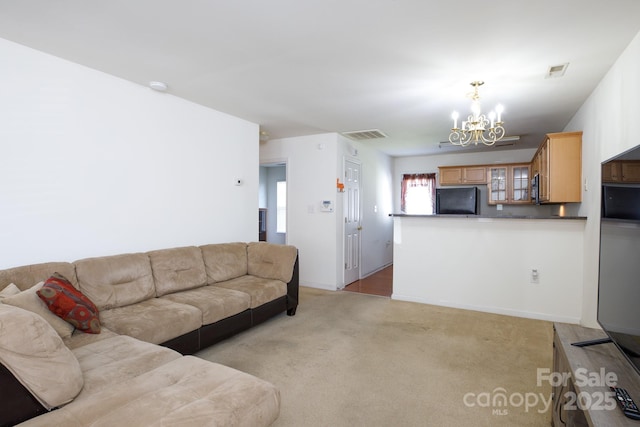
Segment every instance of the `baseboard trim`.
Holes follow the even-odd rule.
[[[302,283],[301,281],[300,286],[319,289],[332,291],[336,291],[337,289],[335,285],[323,284],[308,282]]]
[[[558,322],[574,324],[580,324],[581,319],[577,317],[563,316],[544,313],[532,312],[499,307],[481,306],[454,303],[432,300],[393,293],[391,298],[395,300],[413,302],[432,305],[461,309],[477,311],[495,314],[512,316],[517,317],[554,322]]]

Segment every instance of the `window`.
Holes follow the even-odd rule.
[[[286,225],[287,191],[287,185],[286,181],[277,181],[276,186],[276,233],[286,233]]]
[[[435,214],[435,189],[436,185],[435,173],[423,173],[421,174],[405,174],[402,179],[401,198],[401,211],[406,214]]]

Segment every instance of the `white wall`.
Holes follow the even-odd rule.
[[[585,230],[584,247],[584,273],[582,325],[596,327],[599,241],[601,163],[639,144],[637,136],[637,119],[640,113],[640,32],[630,44],[584,104],[566,127],[565,131],[583,130],[583,177],[587,182],[589,191],[583,192],[583,202],[580,208],[580,214],[588,217]]]
[[[260,144],[260,163],[275,163],[285,160],[287,165],[288,193],[287,243],[298,247],[300,259],[300,282],[307,286],[333,290],[337,288],[338,267],[335,262],[338,250],[338,243],[336,238],[337,222],[336,212],[341,212],[336,189],[336,179],[339,175],[336,159],[338,151],[336,134],[321,134],[309,136],[273,140]],[[333,200],[337,204],[333,213],[320,212],[321,200]]]
[[[256,218],[258,205],[258,129],[257,125],[121,79],[0,39],[0,79],[3,89],[0,98],[0,160],[0,268],[54,260],[69,261],[85,257],[213,242],[257,240]],[[243,178],[244,186],[234,186],[234,178]]]
[[[393,298],[397,299],[539,319],[578,323],[581,315],[581,298],[583,262],[582,250],[585,221],[551,219],[547,220],[425,217],[396,217],[395,222],[394,275]],[[535,268],[539,273],[539,284],[531,284],[530,271]]]

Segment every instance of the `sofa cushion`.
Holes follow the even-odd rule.
[[[136,254],[126,254],[84,259],[75,262],[79,288],[85,295],[91,299],[100,311],[137,303],[155,297],[155,289],[149,257],[141,252]]]
[[[287,291],[287,284],[279,280],[266,279],[254,276],[247,275],[223,282],[220,282],[210,286],[222,287],[227,289],[231,289],[245,293],[251,296],[250,308],[255,308],[286,295]]]
[[[24,426],[43,426],[62,425],[66,427],[127,425],[132,426],[186,426],[251,427],[269,426],[278,418],[280,405],[280,395],[278,390],[270,383],[234,369],[190,356],[184,356],[169,362],[152,370],[94,393],[89,397],[28,421]]]
[[[63,338],[63,342],[68,348],[72,350],[89,344],[116,336],[120,336],[101,325],[101,330],[100,334],[89,334],[78,331],[74,331],[74,333],[69,337]]]
[[[3,303],[18,307],[30,311],[39,315],[51,325],[61,338],[65,338],[70,337],[74,330],[74,326],[60,318],[50,311],[45,303],[38,297],[37,293],[43,286],[45,282],[39,282],[31,288],[9,297],[2,299]]]
[[[205,325],[211,324],[249,309],[251,298],[249,294],[235,290],[212,286],[206,286],[198,288],[180,292],[163,296],[162,299],[168,299],[172,301],[197,307],[202,313],[202,324]]]
[[[84,295],[78,290],[74,288],[68,280],[58,273],[54,273],[36,293],[39,297],[47,306],[50,311],[59,317],[72,325],[77,329],[84,332],[96,334],[100,333],[100,324],[98,310],[91,300]]]
[[[181,357],[180,353],[165,347],[149,343],[124,335],[114,335],[109,338],[91,343],[73,350],[82,370],[84,379],[84,386],[80,394],[76,397],[75,401],[81,400],[104,388],[124,381],[149,371],[170,361]]]
[[[200,249],[196,247],[181,247],[148,252],[151,263],[155,283],[156,295],[160,296],[175,292],[191,289],[205,285],[207,281],[205,267]]]
[[[235,242],[237,243],[230,243],[212,244],[200,246],[206,270],[207,280],[209,284],[228,280],[242,276],[247,274],[247,243]]]
[[[13,282],[20,290],[25,290],[31,288],[34,284],[45,281],[49,277],[55,272],[58,272],[71,281],[72,284],[77,288],[77,281],[74,264],[63,262],[51,262],[47,263],[34,264],[2,270],[0,270],[0,289]]]
[[[2,341],[0,348],[0,361],[38,400],[45,408],[50,409],[68,403],[79,393],[83,386],[83,378],[80,366],[75,356],[63,343],[62,339],[50,325],[40,316],[32,312],[16,307],[2,303],[0,307],[0,334]]]
[[[102,324],[115,333],[126,335],[155,344],[160,344],[197,329],[202,325],[202,314],[199,309],[190,305],[181,304],[160,298],[153,298],[134,304],[101,311],[100,315]]]
[[[273,244],[265,242],[250,242],[247,247],[248,263],[248,274],[268,279],[275,279],[288,283],[292,278],[294,265],[297,255],[297,250],[294,246]]]
[[[21,290],[13,283],[8,284],[4,289],[0,290],[0,300],[9,296],[12,296],[17,294],[21,292]]]

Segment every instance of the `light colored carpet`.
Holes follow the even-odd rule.
[[[332,292],[302,287],[300,304],[294,317],[280,315],[259,326],[199,352],[197,356],[247,372],[274,383],[281,391],[281,412],[275,426],[550,426],[551,413],[540,400],[550,398],[551,390],[548,384],[537,385],[537,368],[552,368],[552,324],[548,322],[392,300],[387,298],[346,292]],[[506,395],[506,406],[497,398]]]

